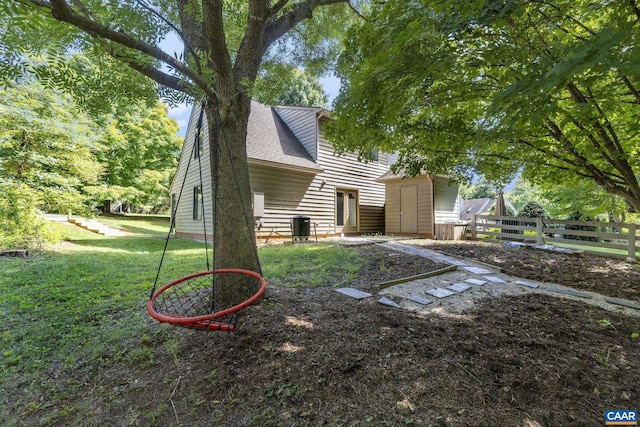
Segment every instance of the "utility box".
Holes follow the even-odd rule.
[[[310,236],[310,217],[306,216],[296,216],[291,218],[292,240],[308,240]]]
[[[264,214],[264,193],[260,192],[254,192],[252,193],[253,201],[253,213],[255,218],[260,218],[265,215]]]

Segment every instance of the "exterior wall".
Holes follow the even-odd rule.
[[[299,139],[306,138],[307,146],[317,146],[315,159],[324,172],[316,173],[288,169],[285,164],[281,167],[258,164],[249,159],[251,191],[264,193],[264,215],[257,219],[259,226],[257,232],[258,238],[291,237],[290,220],[295,215],[309,216],[311,221],[311,235],[332,235],[336,234],[336,189],[354,190],[358,192],[359,206],[358,231],[362,233],[384,232],[385,185],[374,181],[388,171],[387,154],[380,153],[378,162],[363,163],[358,161],[356,154],[348,153],[339,157],[335,155],[332,146],[318,129],[317,109],[309,108],[278,107],[278,113]],[[200,184],[198,158],[193,158],[193,147],[198,117],[195,110],[190,120],[177,172],[170,188],[171,194],[175,194],[178,206],[176,217],[175,230],[178,235],[191,237],[203,235],[203,223],[207,225],[207,235],[211,236],[212,224],[212,212],[209,155],[207,144],[203,144],[203,153],[201,157],[203,181],[203,193],[205,204],[205,220],[193,220],[192,201],[193,187]],[[190,157],[191,161],[182,196],[180,191]],[[320,135],[319,141],[311,143],[311,136]],[[205,136],[207,131],[205,118],[202,131]],[[291,124],[292,116],[297,120]],[[280,114],[283,110],[290,114]]]
[[[176,196],[177,209],[175,223],[176,234],[204,236],[204,226],[206,222],[207,236],[212,236],[212,224],[211,182],[210,178],[211,174],[209,158],[209,149],[207,144],[203,144],[202,155],[198,158],[193,158],[193,149],[198,118],[199,109],[194,109],[191,116],[185,138],[176,174],[170,187],[170,193]],[[200,185],[200,166],[202,167],[203,195],[205,205],[204,209],[205,219],[193,220],[193,187]],[[206,119],[204,119],[202,129],[203,136],[207,134]],[[184,179],[187,172],[186,182]]]
[[[323,203],[328,203],[335,212],[335,189],[357,190],[359,199],[359,233],[369,233],[384,232],[385,192],[385,185],[375,180],[388,171],[387,160],[387,154],[380,152],[378,161],[366,163],[358,161],[357,154],[353,153],[346,153],[341,156],[336,156],[332,144],[324,138],[321,121],[319,136],[319,152],[318,163],[324,169],[323,173],[319,174],[318,178],[325,181],[325,187],[331,200],[323,200]],[[333,214],[330,227],[336,228],[335,214]]]
[[[291,233],[290,224],[291,217],[300,215],[310,217],[312,237],[317,230],[318,235],[334,234],[335,230],[331,226],[333,219],[333,194],[322,184],[322,180],[317,175],[264,166],[250,165],[250,177],[252,191],[264,193],[264,215],[256,219],[260,226],[257,230],[257,237],[264,238],[289,237]]]
[[[401,187],[406,186],[413,185],[417,186],[417,221],[418,229],[417,234],[433,237],[434,218],[433,215],[433,204],[432,181],[428,176],[424,175],[423,176],[392,179],[385,181],[386,185],[386,203],[385,226],[386,233],[401,233],[400,196]]]
[[[274,108],[278,114],[302,144],[314,161],[318,162],[318,144],[317,113],[321,110],[316,107],[297,107],[279,106]]]
[[[439,224],[444,223],[450,223],[459,222],[459,210],[458,201],[459,187],[457,183],[450,182],[446,177],[436,176],[434,180],[434,200],[435,222]]]

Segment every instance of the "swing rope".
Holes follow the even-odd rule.
[[[211,330],[234,331],[240,311],[258,300],[263,294],[266,288],[266,282],[261,274],[261,270],[257,272],[241,269],[230,268],[211,270],[209,261],[202,173],[202,163],[198,152],[201,142],[200,138],[205,108],[204,101],[200,108],[192,154],[188,161],[176,206],[172,210],[172,219],[147,308],[151,316],[161,322],[201,330]],[[198,157],[199,173],[207,271],[192,274],[173,281],[156,290],[172,229],[175,225],[176,216],[187,178],[191,162],[193,157]],[[215,149],[212,168],[213,175],[212,204],[214,214],[213,227],[213,237],[214,247],[212,251],[213,265],[215,269],[215,243],[219,238],[215,215],[218,205],[220,140],[224,141],[236,187],[240,188],[229,150],[229,144],[222,126],[219,103],[216,96],[215,102],[216,112],[215,120],[221,136],[213,145]],[[233,275],[234,289],[242,289],[247,291],[242,295],[253,295],[244,301],[238,301],[237,291],[231,298],[222,298],[216,294],[217,278],[226,275]],[[250,226],[245,205],[241,198],[241,206],[248,226]],[[257,244],[253,238],[254,253],[257,257]]]

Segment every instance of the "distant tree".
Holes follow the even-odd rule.
[[[518,213],[528,202],[535,202],[542,206],[546,212],[553,212],[548,200],[542,195],[539,187],[532,184],[532,182],[520,176],[516,181],[515,185],[512,190],[508,194],[508,198]]]
[[[264,70],[259,74],[254,88],[253,95],[257,100],[269,105],[287,105],[327,107],[327,96],[322,85],[316,76],[308,74],[302,69],[285,64],[276,64],[266,64]]]
[[[545,217],[546,215],[544,209],[539,203],[534,201],[530,201],[525,205],[522,208],[518,213],[519,218],[520,217],[534,218]]]
[[[40,248],[44,243],[53,242],[56,238],[55,233],[47,226],[38,209],[40,193],[33,190],[26,184],[0,177],[0,215],[0,249],[25,249]]]
[[[547,201],[549,214],[554,217],[563,218],[580,213],[580,215],[592,218],[599,218],[604,221],[621,221],[625,218],[630,207],[624,198],[606,192],[594,183],[570,178],[558,183],[541,183],[538,191],[541,198]]]
[[[462,185],[460,189],[460,198],[467,200],[486,198],[494,199],[497,197],[496,188],[495,186],[488,182],[482,177],[477,183],[473,184]]]
[[[103,169],[96,157],[101,148],[98,139],[100,133],[93,121],[76,106],[70,97],[43,87],[34,82],[28,82],[12,88],[0,89],[0,177],[27,186],[38,195],[37,199],[46,210],[65,213],[70,210],[77,212],[86,210],[88,196],[84,190],[85,186],[97,185]]]
[[[168,186],[177,166],[178,156],[182,141],[176,134],[178,129],[176,121],[167,117],[167,107],[157,101],[151,108],[142,103],[135,104],[117,111],[113,114],[104,115],[97,121],[106,128],[100,141],[104,148],[97,154],[104,167],[104,172],[101,178],[101,185],[95,190],[97,197],[103,197],[103,210],[108,211],[112,201],[117,200],[130,204],[139,205],[147,210],[156,210],[168,202]]]

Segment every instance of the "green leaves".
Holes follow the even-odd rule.
[[[640,65],[637,50],[638,25],[633,10],[626,3],[556,0],[549,2],[532,2],[521,0],[462,3],[450,1],[431,3],[423,1],[396,0],[375,6],[366,24],[355,26],[348,33],[347,49],[339,61],[339,72],[344,87],[335,104],[338,121],[331,126],[330,136],[343,150],[378,149],[400,152],[401,167],[416,172],[459,174],[481,173],[494,182],[506,182],[521,169],[530,178],[555,182],[578,176],[591,180],[610,193],[619,195],[640,208],[640,159],[632,154],[638,152],[637,101],[640,97]]]

